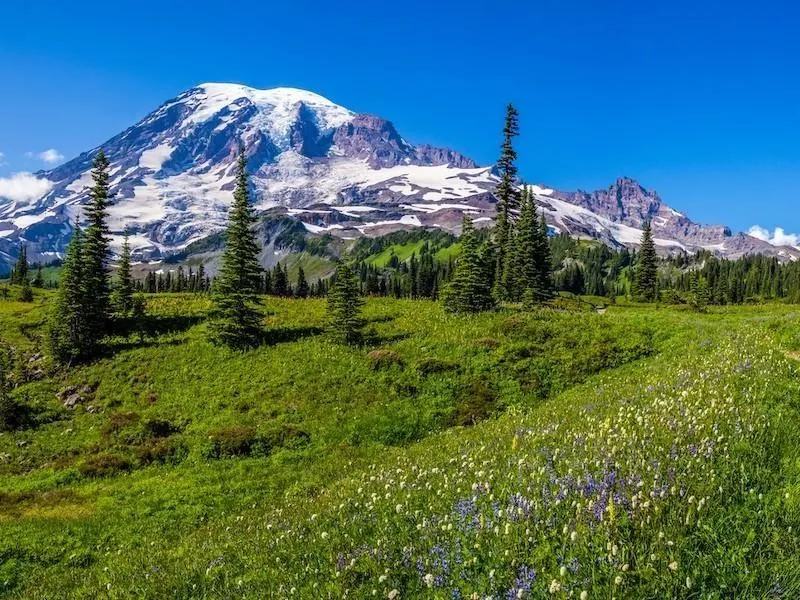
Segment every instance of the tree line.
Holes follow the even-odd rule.
[[[532,189],[518,183],[514,138],[519,135],[518,114],[512,105],[507,106],[498,170],[496,221],[493,227],[477,231],[468,213],[464,215],[457,256],[450,252],[444,261],[436,255],[456,239],[446,233],[430,234],[406,261],[392,255],[383,269],[368,260],[370,252],[386,249],[387,239],[359,242],[350,256],[338,261],[332,277],[309,282],[301,265],[291,282],[286,264],[263,270],[258,260],[260,249],[254,228],[258,219],[249,197],[249,183],[244,150],[238,156],[236,181],[218,274],[211,279],[203,266],[149,274],[139,281],[132,277],[131,251],[126,231],[114,278],[110,272],[110,233],[106,221],[110,203],[108,161],[102,149],[94,159],[85,226],[77,221],[65,256],[48,331],[53,355],[62,363],[96,356],[104,339],[120,321],[143,318],[145,304],[141,292],[210,292],[212,303],[208,324],[210,341],[237,349],[253,348],[263,340],[261,303],[265,294],[290,297],[328,296],[328,331],[338,340],[351,343],[359,338],[362,295],[440,299],[447,312],[466,313],[490,310],[502,303],[515,303],[526,309],[548,302],[557,291],[612,297],[624,294],[645,302],[688,302],[701,309],[709,304],[739,303],[754,298],[781,298],[800,303],[800,263],[781,264],[775,258],[748,256],[738,260],[717,259],[709,253],[658,258],[649,221],[644,224],[639,251],[613,250],[601,244],[584,244],[565,235],[550,236],[543,211],[538,210]],[[32,300],[31,287],[43,285],[41,265],[30,279],[26,245],[22,245],[10,282],[20,285],[22,299]],[[410,240],[422,234],[402,233]]]

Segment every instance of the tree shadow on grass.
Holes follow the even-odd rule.
[[[129,317],[115,320],[109,331],[109,335],[125,337],[141,335],[145,338],[156,338],[163,335],[184,332],[205,319],[205,317],[196,315],[177,315],[171,316],[147,315],[141,318]]]
[[[109,339],[101,353],[101,357],[108,357],[120,351],[166,345],[180,345],[184,340],[174,339],[163,340],[158,338],[167,335],[184,332],[205,319],[204,317],[195,315],[189,316],[184,315],[176,316],[148,315],[140,318],[128,317],[113,320],[108,332]]]
[[[141,339],[134,335],[132,337],[114,340],[106,343],[103,351],[99,354],[97,358],[108,358],[122,351],[163,346],[178,346],[183,344],[186,340],[171,338],[173,339],[164,340],[156,338],[147,338]]]
[[[361,338],[361,344],[368,346],[377,346],[389,344],[389,343],[401,341],[412,337],[412,333],[408,332],[401,332],[382,335],[373,330],[369,330],[362,333]]]
[[[374,317],[366,318],[363,321],[366,323],[384,323],[394,321],[397,317],[394,315],[379,315]]]
[[[264,331],[262,337],[261,345],[266,346],[272,346],[284,343],[292,342],[324,333],[324,328],[316,326],[297,326],[295,327],[278,327],[269,329]]]

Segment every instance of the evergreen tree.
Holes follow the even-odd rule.
[[[28,303],[33,301],[33,294],[30,281],[27,276],[22,279],[20,294],[20,301]]]
[[[37,264],[36,273],[32,282],[32,286],[38,288],[44,288],[44,280],[42,266],[41,264]]]
[[[74,234],[68,247],[62,267],[57,295],[51,315],[48,330],[50,347],[55,359],[59,362],[65,363],[77,359],[85,358],[88,352],[87,345],[88,325],[84,311],[84,290],[82,284],[83,246],[84,242],[82,230],[76,222]]]
[[[197,281],[198,291],[207,291],[207,282],[205,268],[203,263],[201,263],[198,268],[197,275]]]
[[[509,257],[517,271],[516,286],[512,287],[508,283],[506,287],[509,292],[509,298],[515,301],[537,297],[540,280],[540,276],[538,272],[540,261],[536,254],[541,251],[538,235],[538,224],[531,194],[527,186],[523,192],[520,209],[520,216],[517,229],[515,253],[509,253]],[[512,265],[508,265],[506,275],[508,281],[508,272]]]
[[[634,283],[634,292],[639,299],[648,302],[655,300],[657,296],[657,257],[652,236],[650,221],[645,221],[641,242],[641,247],[638,254],[635,270]]]
[[[519,230],[520,222],[515,226],[510,223],[507,232],[505,249],[502,253],[504,263],[500,274],[500,281],[495,290],[499,299],[515,302],[519,301],[521,297],[522,283],[522,265],[520,262],[520,243]]]
[[[278,263],[274,269],[272,280],[273,293],[280,297],[287,297],[289,288],[287,271]]]
[[[257,345],[261,337],[261,314],[258,309],[261,268],[258,262],[258,247],[253,227],[257,219],[249,200],[248,177],[244,152],[241,150],[237,166],[236,185],[225,236],[226,244],[221,261],[221,267],[212,289],[213,306],[209,326],[212,342],[243,350]]]
[[[696,272],[691,274],[691,286],[690,299],[689,301],[692,308],[698,312],[705,312],[706,309],[710,301],[710,295],[707,278]]]
[[[337,266],[332,285],[328,294],[328,303],[327,307],[328,319],[328,330],[332,337],[340,342],[349,343],[357,342],[360,337],[360,330],[363,325],[361,317],[361,309],[364,304],[359,292],[359,282],[352,268],[347,263],[341,262]]]
[[[506,109],[506,114],[503,132],[503,140],[500,157],[497,165],[500,175],[500,181],[496,189],[498,217],[503,217],[505,221],[510,222],[512,211],[519,209],[519,192],[516,188],[517,170],[516,163],[517,153],[513,146],[513,138],[519,134],[518,117],[518,111],[510,103]]]
[[[296,296],[300,298],[306,298],[309,294],[309,286],[307,281],[302,266],[298,266],[298,270],[296,292]]]
[[[117,278],[115,283],[113,296],[115,309],[118,314],[123,315],[127,315],[132,308],[133,282],[131,274],[131,257],[128,232],[126,230],[117,273]]]
[[[461,254],[455,267],[452,279],[442,293],[442,301],[447,312],[462,313],[478,312],[494,308],[494,303],[488,277],[488,267],[484,254],[478,246],[478,238],[470,217],[464,216],[461,239]]]
[[[90,354],[95,351],[104,333],[110,314],[110,279],[107,265],[110,253],[109,248],[109,230],[106,222],[107,212],[110,203],[108,179],[109,162],[101,149],[93,162],[92,176],[94,184],[89,193],[90,200],[85,210],[88,224],[84,236],[82,247],[81,285],[83,289],[82,308],[87,325],[86,336],[86,351]]]
[[[272,274],[269,270],[265,270],[263,274],[262,281],[262,292],[267,295],[271,295],[273,292]]]
[[[540,301],[550,299],[554,294],[554,286],[552,272],[552,260],[549,241],[548,228],[544,212],[542,210],[536,231],[536,236],[535,259],[537,279],[535,287],[536,293],[536,301]],[[535,205],[531,197],[532,210],[534,214],[534,222],[536,222],[536,212]]]
[[[503,140],[500,157],[497,164],[500,175],[500,180],[495,192],[497,200],[497,217],[495,229],[495,242],[493,247],[495,251],[495,271],[494,275],[495,295],[500,299],[505,299],[507,294],[504,285],[508,280],[504,275],[505,267],[509,264],[506,256],[513,227],[512,212],[519,208],[519,193],[516,187],[517,171],[516,162],[517,154],[513,146],[513,138],[519,134],[518,119],[518,112],[510,103],[506,110],[505,122],[503,130]]]
[[[27,245],[23,243],[20,247],[19,255],[15,266],[13,269],[10,282],[13,284],[23,285],[24,281],[28,279]]]

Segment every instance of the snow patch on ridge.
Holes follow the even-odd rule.
[[[139,159],[139,167],[150,169],[155,172],[159,171],[164,163],[169,159],[174,149],[170,144],[162,144],[151,149],[142,152]]]

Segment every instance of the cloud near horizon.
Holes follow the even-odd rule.
[[[6,178],[0,178],[0,199],[7,199],[16,202],[29,202],[37,199],[41,197],[52,189],[53,183],[46,179],[38,178],[30,172],[18,172]]]
[[[780,246],[787,246],[800,247],[800,234],[790,233],[786,233],[784,229],[777,226],[771,234],[769,230],[758,225],[754,225],[746,232],[751,236],[767,242],[773,245]]]
[[[27,152],[25,156],[29,158],[33,158],[38,159],[48,164],[55,164],[64,160],[64,155],[54,148],[51,148],[38,153],[32,152]]]

